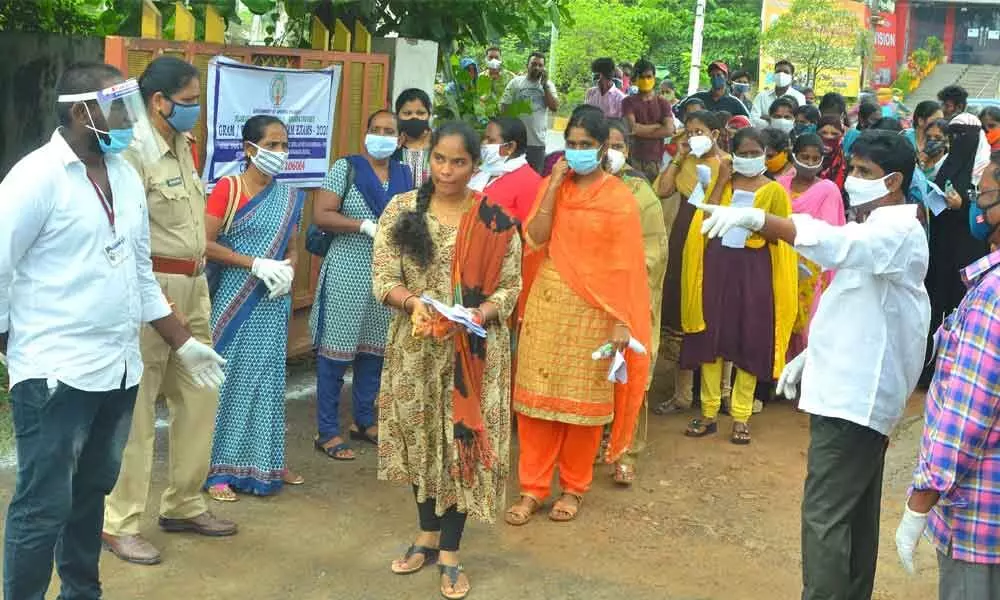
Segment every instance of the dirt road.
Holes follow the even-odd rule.
[[[463,560],[473,584],[472,600],[576,598],[597,600],[627,597],[638,600],[792,600],[800,594],[799,513],[807,438],[807,418],[786,404],[771,405],[753,420],[754,443],[748,448],[733,447],[724,435],[694,441],[681,436],[686,416],[651,417],[649,448],[640,465],[640,482],[630,490],[615,489],[603,467],[576,523],[557,524],[540,517],[522,528],[470,524],[463,545]],[[237,520],[242,530],[236,538],[215,540],[161,533],[155,526],[155,514],[147,515],[145,532],[163,551],[165,563],[154,567],[129,566],[106,553],[101,561],[107,599],[176,600],[210,598],[332,600],[438,598],[436,570],[407,577],[391,576],[387,566],[409,543],[417,520],[410,490],[375,481],[376,456],[371,446],[360,448],[355,463],[335,463],[312,450],[313,408],[311,401],[295,401],[289,406],[289,452],[292,467],[307,477],[307,484],[267,499],[244,497],[237,504],[212,506],[218,514]],[[892,542],[919,437],[918,398],[910,406],[911,419],[891,447],[883,503],[882,544],[875,596],[876,600],[922,600],[936,597],[936,569],[932,550],[922,544],[918,559],[924,570],[912,579],[899,568]],[[0,476],[0,502],[8,502],[14,477],[9,472]],[[163,473],[161,452],[152,498],[158,499]]]

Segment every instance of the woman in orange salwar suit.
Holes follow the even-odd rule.
[[[540,196],[526,222],[523,279],[524,318],[518,344],[518,365],[514,393],[514,407],[518,419],[520,500],[507,511],[504,519],[511,525],[524,525],[549,497],[552,474],[558,466],[561,494],[548,516],[555,521],[571,521],[575,516],[593,478],[593,458],[600,448],[603,425],[614,422],[606,460],[614,463],[629,446],[643,397],[649,366],[648,355],[625,349],[631,336],[649,349],[651,331],[649,294],[646,279],[642,229],[637,205],[627,185],[600,169],[607,147],[609,127],[600,110],[580,110],[572,117],[566,131],[566,156],[554,167],[552,175],[542,183]],[[591,354],[608,341],[625,352],[627,383],[608,381],[609,359],[593,360]]]

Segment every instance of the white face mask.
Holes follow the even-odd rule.
[[[507,158],[500,155],[500,150],[503,144],[486,144],[481,146],[481,167],[483,171],[492,174],[499,174],[503,172],[503,164]]]
[[[786,134],[791,132],[794,128],[795,123],[793,119],[777,118],[772,118],[770,122],[771,127],[776,129]]]
[[[793,76],[790,74],[782,72],[777,72],[779,73],[775,73],[775,83],[776,87],[781,88],[785,88],[789,86],[792,82]]]
[[[888,177],[895,173],[891,173],[882,178],[873,180],[869,180],[853,176],[847,176],[845,181],[844,188],[848,194],[850,207],[856,207],[876,201],[888,195],[889,191],[885,182]]]
[[[733,156],[733,168],[736,173],[749,178],[756,177],[763,173],[766,168],[766,159],[764,154],[757,157],[745,157]]]
[[[499,70],[502,65],[502,61],[499,59],[492,59],[487,61],[487,67],[492,70]]]
[[[691,149],[691,153],[695,156],[699,158],[708,152],[712,148],[713,142],[710,137],[703,135],[698,135],[690,138],[688,142]]]
[[[611,174],[618,174],[623,169],[626,163],[626,158],[624,153],[615,149],[609,149],[607,153],[608,167]]]

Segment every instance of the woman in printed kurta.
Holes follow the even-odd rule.
[[[840,191],[833,182],[817,177],[822,167],[823,141],[817,134],[809,133],[798,136],[793,144],[792,155],[795,171],[777,179],[789,195],[793,213],[806,214],[836,226],[845,225],[845,215]],[[808,328],[822,293],[832,280],[833,272],[823,272],[820,266],[800,256],[798,260],[799,264],[798,306],[796,319],[787,353],[787,359],[791,360],[805,349],[808,341]]]
[[[597,108],[574,112],[566,131],[567,156],[556,165],[550,178],[542,183],[542,190],[524,229],[526,248],[524,261],[525,311],[519,340],[514,405],[518,415],[520,500],[509,509],[504,519],[511,525],[525,525],[549,496],[553,474],[558,465],[561,494],[549,513],[550,520],[573,521],[593,478],[593,460],[600,446],[603,426],[613,421],[605,461],[614,463],[629,448],[646,387],[649,365],[649,353],[628,349],[630,337],[650,349],[651,316],[639,208],[627,185],[600,169],[608,141],[609,125]],[[592,360],[591,353],[608,344],[625,355],[626,382],[608,381],[608,360]]]
[[[619,177],[629,188],[638,204],[642,229],[647,281],[651,303],[651,332],[650,365],[655,365],[660,341],[660,332],[663,285],[667,267],[667,234],[661,202],[654,192],[643,174],[631,168],[627,163],[629,148],[626,125],[622,120],[610,119],[609,124],[609,150],[605,164],[609,172]],[[646,397],[637,420],[632,445],[615,466],[614,481],[621,485],[629,485],[635,480],[638,455],[645,447],[648,409]],[[653,380],[653,369],[650,368],[646,388],[647,395]]]
[[[430,178],[429,159],[429,146],[431,134],[430,122],[432,106],[429,96],[422,90],[415,88],[403,90],[397,98],[395,104],[401,135],[401,145],[394,159],[398,160],[409,167],[413,175],[415,188],[422,185]]]
[[[391,313],[371,293],[372,244],[377,228],[376,223],[390,198],[413,188],[409,168],[389,158],[396,148],[398,129],[394,114],[379,110],[369,118],[364,152],[336,161],[314,202],[314,224],[332,234],[332,241],[321,268],[309,324],[317,352],[317,449],[335,460],[353,460],[354,454],[343,440],[339,417],[340,396],[347,367],[353,367],[352,393],[354,422],[349,437],[377,444],[378,429],[376,424],[375,403],[382,371],[385,340]]]
[[[496,204],[466,188],[479,158],[479,136],[464,123],[445,123],[434,133],[431,143],[431,179],[417,191],[395,197],[382,216],[373,260],[374,292],[379,301],[398,310],[390,323],[379,403],[379,479],[410,484],[416,497],[421,532],[403,557],[391,565],[396,574],[412,573],[438,559],[442,573],[441,592],[447,598],[464,598],[470,583],[459,567],[458,552],[467,514],[492,523],[503,496],[509,469],[510,436],[510,332],[507,324],[521,289],[520,264],[521,245],[514,219]],[[485,341],[463,330],[454,330],[420,298],[426,295],[447,305],[460,304],[468,308],[475,320],[487,326]]]
[[[303,479],[287,473],[285,462],[285,368],[295,242],[303,201],[303,193],[273,179],[287,156],[288,138],[284,125],[273,117],[258,116],[248,120],[242,133],[249,162],[244,174],[219,180],[207,202],[206,235],[208,241],[207,254],[212,263],[212,324],[214,348],[226,359],[226,379],[221,388],[213,441],[211,465],[206,485],[212,498],[221,501],[236,501],[233,490],[265,496],[280,491],[283,483],[300,484]],[[284,277],[278,288],[258,278],[254,262],[267,261]]]
[[[681,366],[688,369],[701,368],[701,418],[692,420],[685,433],[691,437],[700,437],[717,432],[717,416],[721,406],[723,361],[732,361],[736,371],[731,400],[731,413],[734,421],[731,439],[733,444],[748,445],[751,440],[748,422],[752,412],[755,387],[758,379],[777,378],[784,367],[787,346],[796,314],[797,298],[797,265],[794,250],[785,242],[769,243],[757,234],[740,236],[740,230],[723,239],[707,241],[701,230],[704,211],[697,210],[692,220],[684,254],[685,277],[691,274],[689,286],[693,293],[685,297],[681,307],[684,338],[681,354]],[[754,206],[776,216],[787,217],[791,211],[787,194],[782,186],[766,177],[765,143],[757,129],[743,129],[735,134],[732,182],[722,196],[722,205]]]

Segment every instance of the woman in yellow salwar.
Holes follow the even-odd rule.
[[[629,146],[627,128],[624,122],[618,119],[608,119],[609,131],[608,151],[605,166],[608,172],[620,178],[630,189],[638,205],[642,230],[646,272],[651,304],[651,327],[650,365],[655,365],[659,348],[663,286],[667,266],[667,234],[661,202],[642,173],[634,170],[627,163]],[[615,466],[614,481],[620,485],[629,486],[635,480],[638,455],[645,447],[647,428],[648,395],[654,372],[651,366],[647,380],[646,393],[636,424],[632,445]]]
[[[701,166],[708,167],[710,175],[708,185],[700,188],[710,203],[719,204],[724,187],[715,184],[719,181],[728,182],[731,171],[731,162],[728,155],[717,145],[724,124],[715,113],[702,110],[686,114],[684,131],[674,138],[678,144],[677,152],[666,169],[653,185],[663,204],[663,208],[669,228],[667,271],[663,288],[661,357],[675,374],[674,395],[654,406],[654,412],[661,415],[690,408],[693,394],[693,371],[679,367],[683,330],[681,319],[681,299],[692,294],[693,290],[685,288],[684,282],[691,279],[684,277],[682,259],[692,220],[697,210],[688,200],[699,186],[697,168]]]
[[[688,369],[701,368],[701,418],[692,420],[685,434],[692,437],[701,437],[718,431],[717,418],[721,404],[723,361],[732,361],[736,371],[731,403],[733,422],[731,442],[740,446],[751,442],[749,424],[757,379],[777,378],[784,366],[787,347],[797,313],[797,258],[793,249],[783,242],[769,244],[761,237],[740,229],[722,238],[707,242],[701,231],[703,211],[698,210],[693,218],[684,252],[684,275],[688,288],[695,291],[682,300],[684,339],[681,352],[681,366]],[[784,187],[766,177],[765,144],[759,132],[753,129],[744,129],[737,132],[733,140],[734,153],[732,182],[722,194],[722,205],[754,206],[777,216],[786,217],[791,213],[790,201]]]
[[[573,521],[593,478],[593,459],[601,444],[603,425],[613,421],[611,437],[605,459],[614,463],[629,447],[642,401],[649,368],[649,356],[627,348],[631,337],[650,348],[650,307],[638,206],[627,185],[600,169],[609,137],[607,122],[599,110],[579,110],[572,116],[566,131],[566,153],[545,182],[525,226],[524,288],[526,308],[519,340],[514,406],[518,421],[520,499],[504,516],[509,525],[524,525],[549,497],[552,476],[558,465],[561,494],[548,515],[554,521]],[[608,380],[609,360],[593,360],[590,354],[608,342],[624,354],[628,380],[620,384]]]

